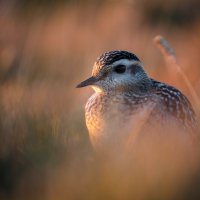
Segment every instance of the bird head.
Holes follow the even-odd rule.
[[[117,93],[122,92],[146,92],[150,86],[151,82],[144,70],[142,62],[138,59],[136,55],[126,51],[111,51],[103,54],[98,58],[94,64],[92,72],[92,76],[84,81],[77,85],[77,88],[88,86],[92,86],[93,89],[97,92],[107,92],[105,93],[113,92]]]

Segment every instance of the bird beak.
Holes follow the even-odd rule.
[[[76,87],[77,88],[85,87],[90,85],[94,85],[94,84],[97,80],[97,78],[92,76],[92,77],[89,78],[78,84]]]

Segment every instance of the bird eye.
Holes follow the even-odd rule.
[[[117,65],[114,69],[114,70],[116,73],[120,73],[120,74],[125,72],[126,70],[126,66],[124,65]]]

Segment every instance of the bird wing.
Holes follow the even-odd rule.
[[[177,89],[171,86],[161,82],[150,79],[152,80],[153,88],[153,93],[157,95],[161,100],[162,103],[164,104],[165,110],[176,118],[184,125],[187,127],[194,127],[196,123],[196,118],[195,113],[190,102],[189,101],[186,96],[185,96]]]

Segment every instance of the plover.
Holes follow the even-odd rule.
[[[125,138],[131,130],[133,134],[136,132],[141,131],[146,125],[154,127],[159,126],[163,128],[176,126],[180,127],[183,131],[192,129],[195,122],[195,114],[189,100],[177,89],[164,83],[155,80],[149,77],[145,71],[142,63],[138,57],[132,53],[125,51],[111,51],[103,54],[98,58],[94,64],[91,77],[77,85],[77,88],[88,86],[92,86],[95,92],[88,100],[85,109],[86,124],[89,131],[90,138],[92,143],[96,148],[113,143],[117,144]]]

